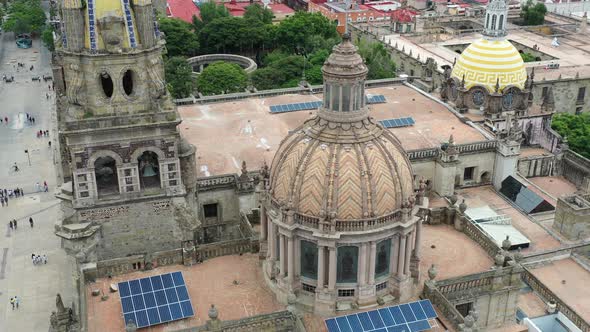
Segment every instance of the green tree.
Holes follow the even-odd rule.
[[[536,61],[536,60],[535,56],[530,53],[524,53],[526,52],[520,53],[520,54],[524,62],[531,62]]]
[[[369,71],[367,75],[367,79],[376,79],[391,78],[396,76],[396,65],[391,58],[387,50],[382,43],[374,43],[368,42],[363,39],[361,39],[358,44],[359,53],[364,60]]]
[[[46,48],[52,52],[54,52],[55,48],[53,34],[53,29],[51,26],[47,26],[45,30],[43,32],[41,36],[41,39]]]
[[[267,67],[265,68],[258,69],[251,74],[251,79],[252,83],[257,89],[262,90],[266,90],[278,88],[283,84],[286,80],[282,72],[278,71],[274,68]]]
[[[199,49],[199,42],[198,37],[194,32],[194,26],[179,19],[171,18],[162,18],[159,22],[159,29],[164,32],[166,36],[166,42],[168,55],[172,57],[177,56],[186,56],[188,57],[196,55]]]
[[[524,20],[525,25],[540,25],[544,23],[544,18],[547,10],[546,6],[542,3],[537,3],[533,5],[533,0],[528,0],[523,7],[520,15]]]
[[[7,11],[8,17],[3,23],[3,29],[6,31],[11,31],[17,33],[40,33],[44,28],[46,21],[46,16],[41,4],[40,0],[16,0],[12,2]]]
[[[228,11],[223,4],[218,4],[214,2],[205,2],[199,7],[200,11],[200,16],[201,16],[200,20],[203,24],[204,27],[216,19],[230,16]]]
[[[270,9],[264,7],[259,4],[248,5],[245,9],[244,19],[249,20],[257,20],[265,24],[271,24],[274,17],[274,15]]]
[[[193,70],[184,57],[175,56],[168,59],[165,64],[165,76],[168,88],[174,98],[184,98],[189,97],[195,88],[195,81],[192,74]]]
[[[554,116],[552,122],[552,128],[556,130],[562,137],[567,137],[569,146],[572,150],[587,158],[590,158],[590,113],[583,113],[579,115],[575,115],[567,113],[559,113]]]
[[[314,50],[314,38],[316,44],[318,40],[325,39],[323,40],[338,38],[338,34],[336,28],[336,24],[328,19],[320,13],[298,12],[296,14],[282,21],[277,28],[276,37],[276,42],[278,46],[291,53],[295,53],[299,49],[303,48],[308,54]]]
[[[248,77],[245,71],[239,66],[236,64],[219,61],[211,64],[204,69],[197,79],[197,87],[199,92],[204,95],[212,95],[216,94],[240,92],[244,91],[248,83]]]

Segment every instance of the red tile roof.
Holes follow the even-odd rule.
[[[177,18],[189,23],[192,23],[192,17],[195,16],[200,17],[200,12],[198,7],[190,0],[167,0],[167,13],[169,17]]]
[[[418,12],[407,8],[400,8],[395,10],[391,12],[391,17],[394,22],[405,23],[409,23],[413,22],[413,20],[418,14]]]

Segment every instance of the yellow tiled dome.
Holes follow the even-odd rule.
[[[485,86],[490,92],[494,92],[496,83],[499,79],[499,92],[508,86],[515,86],[523,90],[527,76],[523,61],[517,49],[508,40],[492,40],[480,39],[466,48],[458,59],[452,71],[452,76],[461,81],[464,76],[465,82],[465,87],[468,89],[476,85]]]

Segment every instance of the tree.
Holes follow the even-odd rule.
[[[336,24],[325,17],[320,13],[298,12],[296,14],[282,21],[277,28],[276,39],[277,44],[286,51],[293,53],[297,52],[297,48],[304,48],[308,54],[314,50],[313,40],[318,41],[316,40],[338,38],[338,34],[336,28]]]
[[[52,52],[54,52],[55,48],[53,34],[53,30],[52,26],[47,26],[45,30],[43,32],[41,36],[41,39],[46,48]]]
[[[204,69],[197,79],[197,85],[198,91],[204,95],[211,95],[216,94],[240,92],[244,91],[248,83],[248,77],[245,71],[241,67],[236,64],[219,61],[211,64]]]
[[[533,0],[528,0],[523,7],[520,15],[524,20],[525,25],[539,25],[544,23],[544,17],[547,11],[546,6],[542,3],[537,3],[533,5]]]
[[[520,54],[524,62],[531,62],[536,61],[536,60],[535,56],[530,53],[524,53],[526,52],[520,53]]]
[[[44,28],[46,21],[46,16],[41,4],[40,0],[16,0],[12,2],[7,11],[8,17],[3,23],[3,29],[6,31],[11,31],[17,33],[40,33]]]
[[[274,89],[280,87],[286,80],[283,73],[279,71],[277,71],[273,68],[268,67],[259,69],[258,69],[251,74],[251,79],[252,83],[257,89],[261,90],[265,90]]]
[[[171,18],[162,18],[159,22],[159,29],[164,32],[166,36],[166,40],[168,55],[172,57],[177,56],[188,56],[188,57],[196,55],[199,49],[199,42],[198,37],[194,32],[192,25],[179,19]]]
[[[201,16],[200,20],[203,24],[204,27],[216,19],[230,16],[228,11],[226,7],[222,4],[218,4],[214,2],[204,2],[200,7],[200,16]]]
[[[367,79],[376,79],[391,78],[396,76],[396,65],[391,58],[387,50],[382,43],[374,43],[368,42],[363,39],[358,42],[359,53],[363,58],[368,69]]]
[[[567,113],[561,113],[554,116],[552,122],[552,128],[558,132],[563,137],[567,137],[569,146],[572,150],[587,158],[590,158],[590,113],[583,113],[579,115],[575,115]]]
[[[245,9],[244,19],[249,20],[257,20],[265,24],[271,24],[274,17],[274,15],[270,9],[264,7],[259,4],[248,5]]]
[[[190,96],[194,90],[195,86],[195,81],[193,77],[193,70],[184,57],[175,56],[168,59],[165,64],[165,77],[169,90],[174,98],[185,98]]]

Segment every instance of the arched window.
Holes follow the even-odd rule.
[[[500,18],[498,24],[498,29],[501,30],[502,30],[503,26],[503,22],[504,18],[503,14],[499,16],[501,17]]]
[[[122,79],[122,83],[124,91],[127,96],[129,96],[133,93],[134,87],[134,75],[133,71],[129,70],[127,70],[124,74]]]
[[[112,157],[108,156],[98,158],[94,163],[96,183],[97,190],[99,198],[102,196],[110,195],[119,193],[119,187],[117,171],[116,162]]]
[[[344,246],[338,247],[337,258],[337,283],[353,283],[357,282],[358,253],[358,247],[354,246]]]
[[[100,79],[102,88],[104,93],[107,98],[111,98],[113,94],[114,90],[114,85],[111,77],[107,72],[103,71],[100,75]]]
[[[490,14],[488,13],[486,16],[486,24],[485,22],[486,29],[489,29],[490,18]]]
[[[389,274],[389,266],[391,250],[391,239],[387,239],[378,243],[376,248],[375,267],[375,277],[377,278]]]
[[[492,15],[492,18],[491,29],[494,30],[496,29],[496,21],[497,17],[496,15]]]
[[[304,277],[312,279],[317,279],[318,261],[318,251],[317,246],[313,243],[308,241],[302,240],[301,243],[301,253],[300,257],[301,275]]]
[[[161,187],[159,167],[158,157],[157,154],[151,151],[145,151],[137,158],[139,170],[140,185],[142,189],[153,188],[159,188]]]

